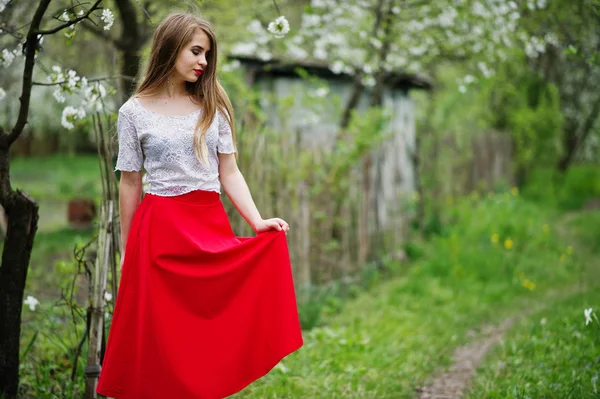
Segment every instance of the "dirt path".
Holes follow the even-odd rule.
[[[506,331],[515,324],[518,320],[524,316],[507,318],[504,322],[497,326],[484,328],[482,332],[475,341],[469,343],[459,347],[455,351],[453,357],[453,364],[448,370],[438,375],[434,379],[429,385],[418,389],[418,399],[459,399],[466,393],[470,386],[470,382],[476,371],[478,366],[481,362],[488,351],[502,339]]]
[[[505,333],[514,325],[521,320],[541,310],[553,301],[563,299],[590,288],[585,282],[580,282],[566,289],[556,289],[549,292],[542,298],[538,299],[536,306],[515,316],[508,318],[496,326],[487,326],[482,329],[480,334],[470,333],[473,337],[470,342],[455,349],[452,364],[448,369],[438,374],[427,385],[417,389],[418,399],[460,399],[467,393],[479,365],[490,350],[503,339]],[[574,238],[573,234],[569,234],[567,224],[581,212],[571,212],[564,217],[559,229],[559,235],[571,239],[576,250],[585,250]],[[600,267],[600,259],[596,259],[593,266],[587,265],[592,269]]]

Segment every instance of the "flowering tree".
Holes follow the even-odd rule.
[[[111,11],[100,7],[102,0],[97,0],[90,5],[79,4],[67,7],[60,15],[55,15],[52,22],[46,21],[48,9],[53,0],[40,0],[38,6],[32,10],[32,16],[24,34],[6,22],[3,26],[3,33],[9,33],[14,40],[11,48],[2,50],[0,61],[3,67],[8,67],[20,57],[24,57],[19,111],[17,119],[12,128],[0,125],[0,203],[5,210],[8,222],[0,270],[0,356],[0,396],[7,398],[17,397],[18,382],[20,329],[23,294],[38,218],[38,206],[26,193],[12,188],[10,180],[9,155],[10,147],[22,133],[28,119],[34,78],[37,73],[34,66],[40,54],[41,44],[46,36],[51,36],[61,32],[71,35],[76,24],[89,19],[101,20],[109,29],[113,21]],[[78,93],[84,97],[79,107],[67,106],[63,111],[62,122],[65,127],[71,127],[75,121],[85,116],[87,110],[100,108],[105,91],[99,82],[91,82],[72,71],[64,71],[56,67],[43,85],[52,84],[58,87],[54,94],[58,101],[64,102],[64,93]],[[14,5],[8,0],[0,0],[0,12]],[[5,91],[0,89],[0,98],[5,96]]]

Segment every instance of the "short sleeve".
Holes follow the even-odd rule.
[[[142,170],[143,164],[143,154],[141,146],[134,123],[126,113],[120,110],[118,116],[117,122],[118,144],[118,156],[115,170],[128,171],[138,171]]]
[[[227,120],[221,112],[217,109],[218,127],[219,135],[217,149],[217,153],[230,154],[235,153],[236,151],[233,141],[233,137],[231,128]]]

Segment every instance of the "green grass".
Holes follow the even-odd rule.
[[[598,274],[587,274],[588,254],[576,252],[560,233],[559,215],[511,194],[498,194],[482,200],[474,198],[461,200],[453,206],[449,222],[440,235],[417,251],[421,256],[403,275],[380,285],[346,304],[342,313],[328,319],[328,325],[305,332],[305,347],[283,360],[281,366],[237,395],[236,398],[413,398],[415,388],[426,382],[433,372],[447,365],[455,346],[465,342],[468,330],[485,322],[496,322],[536,303],[560,296],[565,287],[577,287],[581,280],[581,274],[586,273],[585,285],[599,282]]]
[[[548,205],[536,203],[513,192],[457,199],[446,210],[438,233],[426,242],[412,241],[406,248],[411,257],[410,263],[392,265],[393,273],[384,275],[372,271],[365,274],[363,284],[368,290],[349,287],[344,290],[353,294],[341,297],[338,291],[313,298],[312,302],[299,305],[304,325],[317,327],[304,331],[305,343],[303,348],[285,359],[276,369],[238,394],[235,398],[412,398],[416,387],[426,382],[433,372],[447,365],[455,347],[468,339],[467,332],[486,322],[496,322],[535,303],[557,297],[552,292],[576,285],[590,286],[599,281],[597,270],[593,273],[592,250],[600,245],[600,211],[565,216]],[[63,158],[53,157],[33,160],[17,159],[11,163],[14,186],[23,188],[40,199],[41,225],[34,248],[26,294],[38,297],[42,303],[35,313],[24,307],[22,362],[22,393],[27,397],[45,398],[68,397],[81,386],[83,364],[80,358],[76,383],[70,383],[70,370],[82,325],[72,326],[67,309],[52,307],[62,286],[68,283],[74,272],[73,247],[88,241],[95,232],[73,232],[57,215],[68,199],[75,194],[96,196],[100,190],[96,159],[92,157]]]
[[[586,327],[583,310],[592,307],[598,315],[600,308],[600,290],[579,294],[567,300],[552,304],[545,310],[529,317],[512,330],[505,341],[498,347],[480,370],[469,397],[473,399],[488,398],[555,398],[559,399],[576,398],[600,398],[600,382],[598,378],[600,370],[600,324],[597,319]]]
[[[80,196],[96,198],[101,195],[101,184],[98,160],[96,156],[76,156],[59,155],[48,157],[24,158],[16,158],[10,161],[12,187],[24,190],[42,203],[46,201],[65,201],[71,198]]]

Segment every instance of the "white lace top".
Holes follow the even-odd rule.
[[[147,172],[146,176],[149,187],[145,192],[162,196],[174,196],[197,190],[203,190],[220,192],[220,184],[218,170],[219,161],[217,153],[230,154],[236,152],[233,144],[231,128],[223,114],[219,110],[205,136],[208,152],[208,164],[201,163],[195,156],[193,145],[194,128],[201,113],[200,109],[190,114],[181,116],[170,116],[159,114],[144,108],[136,98],[130,98],[119,110],[117,125],[118,141],[118,156],[115,170],[128,171],[140,171],[143,167]]]

